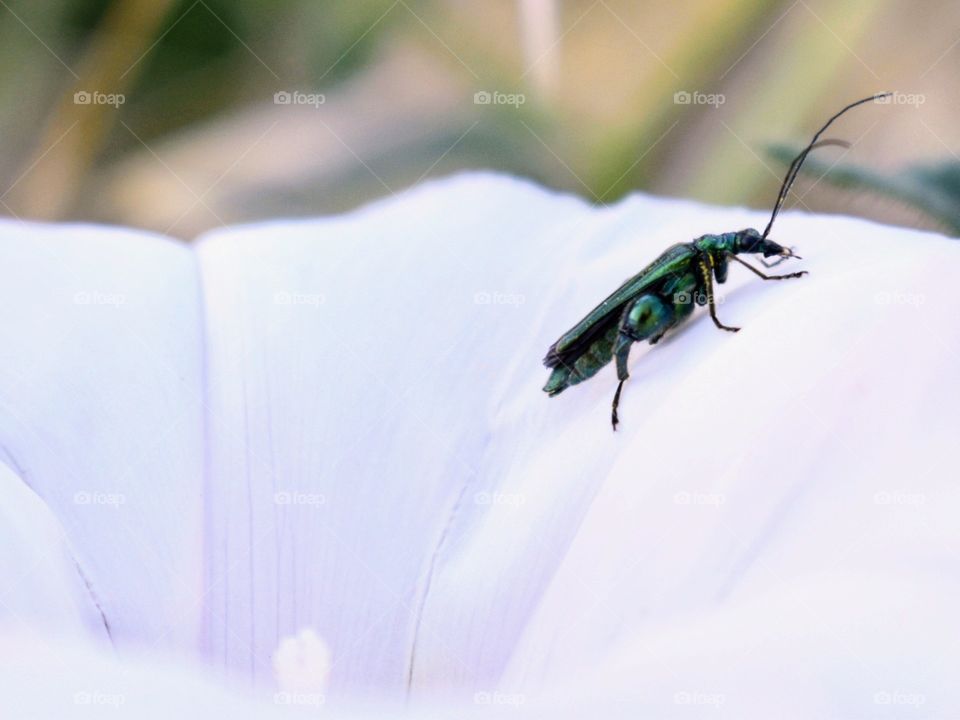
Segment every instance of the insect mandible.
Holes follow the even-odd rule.
[[[552,372],[543,390],[552,396],[591,377],[615,358],[619,383],[613,398],[611,418],[614,431],[618,423],[618,407],[624,382],[628,379],[628,358],[632,344],[646,340],[652,345],[657,343],[666,332],[680,324],[692,314],[695,305],[707,305],[714,324],[723,331],[737,332],[739,328],[725,325],[718,319],[714,297],[714,281],[721,284],[726,281],[730,259],[739,263],[764,280],[780,280],[803,277],[806,270],[784,274],[767,274],[737,257],[743,254],[762,254],[761,261],[768,269],[788,258],[800,258],[790,250],[769,239],[768,235],[807,155],[816,147],[828,144],[846,144],[839,141],[819,141],[822,135],[833,122],[852,108],[891,95],[884,92],[849,104],[830,118],[789,166],[765,230],[761,233],[752,228],[720,234],[707,234],[687,243],[673,245],[637,274],[631,277],[551,346],[543,362]],[[773,263],[764,259],[772,257],[778,258]]]

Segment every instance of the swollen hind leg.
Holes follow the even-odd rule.
[[[628,367],[629,351],[633,343],[652,338],[659,339],[670,325],[674,318],[670,308],[666,302],[654,295],[642,295],[627,306],[621,319],[614,351],[616,361],[619,384],[613,399],[611,416],[612,426],[615,431],[619,421],[618,410],[623,384],[629,376]]]

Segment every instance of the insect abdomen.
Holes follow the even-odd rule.
[[[568,387],[579,383],[591,377],[611,361],[618,328],[617,324],[612,324],[603,335],[589,345],[587,349],[571,363],[562,363],[554,368],[543,390],[552,396],[558,394]]]

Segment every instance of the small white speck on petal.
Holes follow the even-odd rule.
[[[322,694],[326,688],[331,664],[331,653],[325,641],[311,628],[303,628],[294,636],[289,636],[282,638],[273,656],[273,666],[278,688],[285,693],[307,693]]]

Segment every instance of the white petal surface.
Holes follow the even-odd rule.
[[[6,340],[0,346],[0,457],[51,510],[63,529],[93,596],[98,599],[116,643],[195,649],[198,640],[202,589],[202,483],[203,441],[201,329],[196,265],[190,250],[179,244],[140,232],[93,226],[58,226],[0,221],[0,323]]]
[[[210,509],[213,535],[208,622],[211,652],[248,678],[270,677],[269,657],[281,637],[309,625],[328,641],[332,650],[331,689],[360,688],[403,698],[419,641],[418,617],[431,577],[431,567],[450,520],[492,468],[485,467],[502,385],[513,372],[530,323],[543,312],[537,305],[553,278],[529,263],[535,246],[547,257],[560,227],[588,212],[579,202],[546,194],[529,185],[481,178],[455,181],[449,189],[437,186],[342,219],[269,224],[219,232],[201,243],[209,336],[211,491],[218,500]],[[456,642],[449,650],[437,649],[447,663],[457,663],[464,650]],[[522,306],[492,304],[522,291]]]
[[[35,720],[120,718],[134,720],[165,720],[171,717],[193,719],[228,717],[234,720],[267,720],[283,717],[316,717],[317,706],[292,707],[275,701],[272,696],[259,696],[218,684],[194,663],[153,654],[130,653],[121,661],[82,642],[64,642],[62,638],[43,637],[32,633],[9,635],[0,647],[0,691],[4,699],[3,716],[20,720]]]
[[[930,634],[922,609],[945,593],[954,598],[957,500],[950,474],[959,386],[949,380],[960,346],[949,290],[960,280],[960,246],[942,237],[846,219],[786,213],[774,236],[807,257],[808,279],[767,284],[734,265],[719,313],[745,330],[735,336],[715,330],[705,312],[651,351],[637,347],[623,401],[621,433],[610,433],[608,408],[615,384],[612,369],[550,401],[539,391],[547,375],[539,363],[547,345],[621,281],[674,242],[764,222],[760,214],[640,197],[601,211],[503,178],[470,176],[431,185],[342,219],[261,225],[216,233],[201,246],[211,340],[213,486],[227,501],[214,514],[214,535],[228,538],[213,575],[223,579],[210,606],[211,649],[252,678],[265,674],[278,637],[310,624],[332,643],[332,690],[365,687],[400,695],[409,678],[416,697],[451,684],[477,691],[532,691],[602,664],[612,645],[676,622],[724,624],[739,606],[798,582],[805,605],[830,607],[832,623],[855,618],[870,631],[824,648],[876,654],[860,642],[901,620],[886,604],[866,613],[858,600],[835,595],[829,577],[853,574],[878,587],[914,582],[919,589],[905,598],[918,639]],[[827,665],[784,681],[811,693],[835,670]],[[748,629],[756,635],[786,620],[775,613]],[[774,658],[792,651],[778,645],[766,649]]]
[[[541,694],[566,697],[560,708],[672,717],[717,713],[731,717],[871,717],[917,710],[937,718],[960,711],[952,683],[960,664],[955,648],[959,498],[954,467],[960,388],[954,378],[960,343],[952,289],[960,284],[960,244],[942,237],[848,219],[785,213],[773,238],[798,250],[810,277],[769,284],[733,265],[719,310],[722,320],[745,328],[736,335],[717,331],[704,311],[654,348],[636,346],[622,404],[620,433],[609,431],[613,368],[551,400],[540,391],[548,373],[539,364],[547,346],[617,285],[672,243],[765,222],[764,214],[642,197],[601,209],[506,178],[473,174],[431,184],[341,218],[279,222],[218,231],[200,241],[201,307],[190,253],[134,237],[135,256],[118,269],[118,246],[91,235],[118,231],[32,228],[34,243],[7,241],[5,328],[24,343],[4,348],[0,397],[12,415],[0,429],[8,463],[53,510],[124,638],[161,636],[172,627],[188,648],[200,621],[188,600],[203,600],[202,654],[241,683],[272,684],[280,640],[311,627],[330,648],[330,695],[426,699],[451,688],[466,694],[457,712],[540,712]],[[180,372],[161,382],[118,330],[129,325],[64,310],[62,285],[73,289],[30,249],[50,237],[94,249],[89,257],[73,251],[91,288],[117,282],[145,301],[131,320]],[[132,498],[154,497],[153,509],[130,502],[110,516],[75,507],[74,493],[92,487],[98,472]],[[204,384],[204,400],[164,444],[171,452],[143,455],[141,442]],[[10,312],[18,293],[34,292],[39,312]],[[114,352],[107,364],[83,360],[80,343]],[[80,341],[63,343],[52,337],[57,328]],[[138,476],[121,472],[136,456]],[[163,560],[150,564],[144,546]]]
[[[31,630],[48,633],[55,632],[63,636],[79,636],[98,641],[109,648],[109,636],[96,598],[92,595],[81,574],[61,527],[47,506],[5,465],[0,463],[0,582],[0,635],[6,636]]]

